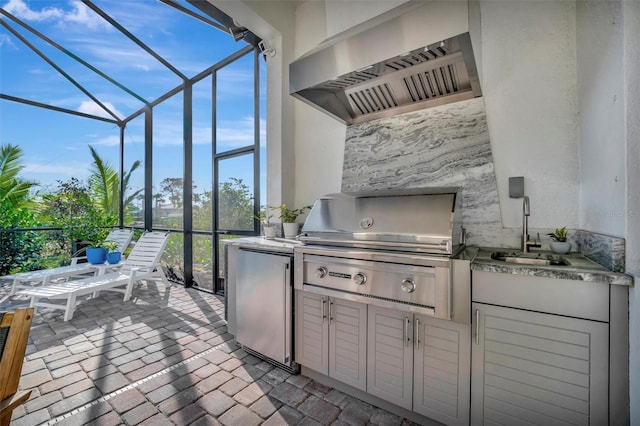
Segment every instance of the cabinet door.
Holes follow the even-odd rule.
[[[367,392],[404,408],[412,410],[413,357],[413,314],[373,306],[369,306],[368,311]]]
[[[366,390],[366,373],[367,305],[340,299],[329,298],[329,376],[362,390]]]
[[[452,322],[419,315],[415,315],[414,324],[415,329],[414,376],[414,388],[413,411],[449,425],[469,425],[470,375],[470,325]]]
[[[560,316],[474,303],[472,307],[474,316],[475,341],[472,346],[472,424],[600,425],[608,423],[608,325],[603,323]]]
[[[296,291],[297,295],[296,306],[296,362],[309,368],[324,374],[328,374],[328,331],[327,310],[328,298],[323,296],[303,291]]]

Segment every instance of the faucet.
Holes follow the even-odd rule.
[[[530,247],[541,247],[539,235],[538,233],[538,240],[530,241],[528,233],[528,218],[530,215],[530,202],[528,196],[523,196],[523,219],[522,238],[521,251],[525,253],[529,252]]]

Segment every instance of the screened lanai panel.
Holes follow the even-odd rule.
[[[112,124],[19,104],[12,104],[10,108],[6,102],[0,102],[0,143],[18,145],[22,150],[24,167],[20,177],[39,183],[38,191],[46,193],[57,189],[58,181],[66,181],[74,177],[87,184],[93,160],[89,146],[93,146],[101,159],[108,163],[117,170],[119,169],[119,148],[116,142],[119,137],[119,129]]]
[[[112,211],[114,220],[104,226],[122,225],[137,228],[172,229],[172,237],[163,258],[171,275],[190,286],[192,276],[200,288],[220,290],[217,265],[222,265],[218,231],[223,227],[238,231],[224,235],[253,235],[254,194],[259,194],[258,184],[256,100],[260,97],[264,114],[264,99],[256,93],[259,51],[251,51],[259,39],[246,30],[244,41],[234,41],[229,27],[242,31],[238,24],[208,4],[179,0],[86,0],[78,3],[61,0],[27,1],[17,0],[0,5],[3,25],[9,21],[9,29],[0,25],[0,73],[0,107],[16,111],[24,107],[30,120],[6,119],[0,130],[23,126],[31,130],[41,128],[52,137],[58,129],[63,131],[55,142],[63,144],[50,158],[58,161],[49,171],[60,173],[75,156],[62,151],[70,147],[78,152],[77,140],[82,140],[86,158],[93,160],[86,141],[92,141],[100,167],[124,173],[124,192],[117,195],[120,185],[102,185],[113,194],[103,191],[105,211]],[[83,185],[87,180],[88,162],[68,167]],[[118,223],[119,195],[124,199],[123,222]],[[72,114],[82,114],[110,121],[81,119]],[[177,5],[195,12],[199,18],[175,9]],[[73,120],[86,120],[90,127],[76,125]],[[222,189],[222,202],[216,204],[218,189]],[[36,161],[26,157],[27,171]],[[57,111],[33,108],[37,103]],[[182,90],[185,99],[194,101],[189,106],[184,105]],[[202,23],[213,16],[217,23]],[[213,70],[215,77],[202,78]],[[14,50],[21,53],[14,58],[11,54]]]
[[[124,163],[125,179],[128,176],[127,184],[124,195],[124,225],[144,229],[144,202],[145,190],[144,179],[145,157],[144,115],[140,115],[127,123],[124,134]],[[129,173],[136,164],[138,165],[133,172]]]
[[[99,7],[121,24],[132,34],[168,61],[179,70],[189,77],[193,77],[197,73],[237,51],[241,45],[235,42],[231,36],[199,20],[193,18],[157,0],[91,0]],[[179,0],[178,3],[188,9],[202,15],[198,9],[191,6],[188,2]],[[188,35],[188,43],[182,38],[179,34]]]
[[[212,119],[212,78],[208,77],[193,85],[193,155],[192,171],[193,177],[193,229],[197,231],[206,231],[211,232],[213,228],[212,192],[213,176]]]
[[[154,205],[153,218],[153,226],[158,228],[183,229],[183,186],[184,164],[183,127],[183,98],[182,93],[178,93],[155,107],[153,113],[153,201]]]
[[[216,99],[216,117],[217,121],[216,132],[216,152],[218,153],[253,145],[255,140],[254,133],[254,54],[248,54],[226,66],[216,73],[217,86]]]
[[[184,273],[184,237],[182,233],[171,233],[169,237],[161,258],[161,262],[167,274],[168,279],[183,284],[185,280]],[[160,284],[160,289],[165,290],[164,286]]]
[[[194,285],[198,286],[199,288],[210,291],[214,291],[213,272],[214,259],[213,258],[213,250],[212,250],[214,238],[212,235],[194,235],[193,242],[193,273]]]
[[[252,183],[254,175],[253,161],[255,156],[251,153],[218,160],[218,229],[228,231],[252,231],[254,227],[254,192]]]

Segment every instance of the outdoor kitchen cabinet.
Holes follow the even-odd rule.
[[[369,329],[367,359],[368,367],[367,392],[401,407],[449,425],[466,425],[469,421],[469,376],[470,332],[468,324],[461,324],[403,311],[384,308],[370,305],[368,311],[368,325]]]
[[[297,291],[297,317],[296,362],[306,367],[326,375],[363,391],[366,389],[366,349],[367,327],[367,308],[366,304],[321,295],[305,291]]]
[[[476,314],[476,340],[472,350],[472,424],[479,425],[487,423],[504,424],[513,423],[518,419],[541,425],[554,424],[607,425],[608,421],[608,325],[604,323],[518,309],[474,303],[471,308]]]
[[[513,423],[524,420],[533,424],[574,424],[589,425],[628,424],[627,362],[625,356],[628,350],[626,335],[627,289],[623,286],[576,280],[479,271],[473,271],[471,399],[471,425]]]

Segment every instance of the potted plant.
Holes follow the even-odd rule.
[[[254,217],[261,223],[265,239],[273,239],[276,237],[277,229],[277,225],[270,222],[270,219],[274,216],[269,212],[270,206],[262,206],[258,216]]]
[[[285,238],[294,238],[298,234],[299,224],[295,222],[299,216],[312,207],[309,205],[294,209],[288,208],[286,204],[282,204],[274,208],[280,209],[280,213],[279,217],[282,221],[283,225],[284,235]]]
[[[122,254],[120,251],[117,251],[118,245],[115,241],[108,240],[103,242],[101,246],[107,251],[106,256],[106,261],[110,264],[116,264],[120,262]]]
[[[571,243],[567,241],[567,231],[565,226],[561,228],[557,228],[554,232],[546,234],[552,238],[551,244],[550,242],[551,249],[554,253],[563,254],[568,254],[571,250]]]

